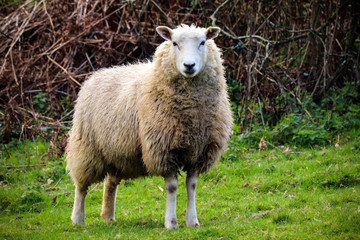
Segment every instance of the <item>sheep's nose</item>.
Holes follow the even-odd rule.
[[[195,63],[184,63],[185,68],[186,66],[187,71],[189,71],[193,70],[193,69],[195,65]]]

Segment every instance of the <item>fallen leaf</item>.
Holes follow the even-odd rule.
[[[0,186],[2,186],[4,184],[8,184],[8,181],[6,180],[2,181],[0,181]]]
[[[260,182],[256,181],[254,184],[253,190],[259,189],[258,188],[260,184]]]
[[[55,203],[57,199],[57,196],[56,196],[52,199],[52,203]]]
[[[264,150],[267,146],[265,139],[266,139],[266,136],[265,136],[260,139],[259,148],[260,150]]]
[[[255,219],[262,217],[268,216],[270,214],[270,210],[265,210],[267,211],[261,211],[258,213],[256,213],[252,214],[252,217],[257,218]]]
[[[288,153],[292,152],[292,151],[289,146],[285,146],[287,147],[284,147],[283,153]]]
[[[245,188],[249,187],[249,185],[250,184],[246,183],[242,186]]]
[[[59,187],[48,187],[44,190],[47,191],[53,191],[58,190],[61,188]]]

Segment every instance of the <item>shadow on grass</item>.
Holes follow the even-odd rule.
[[[332,187],[336,188],[345,187],[352,187],[360,185],[360,180],[358,177],[354,176],[344,175],[345,176],[340,176],[342,177],[338,179],[326,180],[321,184],[325,187]]]

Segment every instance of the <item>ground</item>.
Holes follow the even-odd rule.
[[[102,196],[102,184],[92,185],[86,200],[86,226],[74,226],[70,219],[73,201],[74,187],[69,176],[64,173],[65,164],[63,159],[49,160],[46,154],[47,143],[39,141],[19,144],[7,145],[7,149],[2,152],[1,166],[15,166],[48,164],[41,166],[0,169],[0,239],[7,239],[233,239],[359,239],[360,232],[360,138],[356,138],[344,143],[323,148],[304,149],[292,147],[280,147],[262,150],[229,148],[221,162],[208,173],[200,177],[197,190],[197,208],[200,226],[194,229],[185,227],[186,192],[184,172],[179,178],[178,205],[177,209],[179,229],[171,231],[164,229],[165,199],[166,195],[163,178],[157,177],[148,177],[120,183],[117,194],[116,220],[108,224],[104,223],[100,216]]]

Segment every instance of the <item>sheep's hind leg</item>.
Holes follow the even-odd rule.
[[[87,194],[87,190],[88,186],[84,187],[76,186],[75,189],[75,196],[72,214],[71,219],[74,224],[79,224],[84,225],[85,223],[85,199]]]
[[[198,222],[196,209],[195,198],[195,192],[197,184],[198,176],[198,174],[194,172],[191,171],[187,173],[186,185],[187,191],[187,201],[186,220],[186,225],[189,227],[193,227],[200,226],[199,222]]]
[[[165,227],[168,229],[176,229],[178,228],[176,212],[176,197],[178,186],[178,181],[177,176],[178,175],[175,174],[165,177],[165,186],[167,194],[166,203],[165,223]]]
[[[106,223],[112,220],[115,220],[115,205],[116,199],[117,187],[120,181],[120,179],[116,177],[108,175],[107,175],[104,182],[103,198],[103,202],[101,214],[100,214],[104,221]]]

